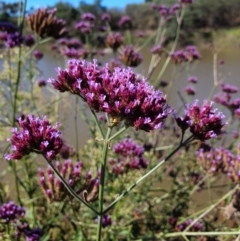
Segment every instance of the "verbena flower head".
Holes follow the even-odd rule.
[[[158,6],[158,10],[161,16],[165,18],[166,18],[169,12],[169,10],[167,6],[162,4]]]
[[[236,87],[236,86],[223,83],[224,84],[221,84],[222,91],[229,94],[237,93],[238,91],[238,87]]]
[[[198,82],[198,78],[195,76],[191,76],[188,78],[188,82],[194,84],[196,84]]]
[[[185,112],[185,117],[183,118],[177,118],[177,123],[182,129],[184,125],[184,128],[188,127],[190,131],[193,135],[195,139],[198,139],[203,141],[219,135],[223,133],[222,129],[225,124],[222,120],[226,117],[223,114],[216,109],[213,109],[213,102],[208,103],[210,102],[204,101],[204,102],[201,107],[200,105],[199,107],[198,100],[197,100],[192,104],[187,105],[187,108]],[[186,130],[181,129],[184,131]]]
[[[195,88],[191,86],[187,86],[184,90],[187,95],[195,95],[196,93]]]
[[[131,45],[128,45],[121,49],[119,58],[125,66],[133,67],[137,67],[142,61],[142,57],[139,52],[137,52],[135,48]]]
[[[79,30],[84,34],[88,34],[92,31],[94,27],[94,23],[92,22],[86,21],[82,21],[82,20],[76,24],[75,25],[75,29]]]
[[[190,225],[191,225],[191,223],[195,220],[189,219],[183,222],[184,223],[179,224],[175,227],[177,231],[182,232]],[[202,223],[198,221],[198,222],[195,223],[190,229],[190,231],[194,232],[198,232],[203,231],[204,227]]]
[[[24,156],[29,154],[32,152],[40,153],[49,159],[54,159],[59,152],[63,144],[63,141],[61,137],[61,133],[57,130],[59,123],[52,127],[46,117],[39,118],[32,115],[29,115],[24,118],[18,118],[19,130],[16,128],[12,128],[12,137],[7,140],[11,142],[13,154],[6,154],[5,157],[7,160],[16,159],[20,159]]]
[[[67,34],[67,31],[65,27],[66,23],[65,21],[56,17],[56,8],[50,10],[46,8],[42,9],[39,9],[34,13],[27,16],[27,20],[30,27],[34,32],[38,34],[41,38],[52,37],[55,39],[61,38],[63,36]]]
[[[25,216],[25,209],[20,206],[16,205],[13,201],[11,201],[7,203],[3,203],[0,207],[0,220],[2,220],[8,223],[12,221],[17,221],[17,219],[22,218]]]
[[[6,32],[9,33],[13,33],[18,32],[18,30],[17,26],[12,23],[8,22],[0,22],[0,31]]]
[[[196,154],[196,159],[199,165],[206,171],[210,174],[222,173],[226,174],[228,171],[230,166],[232,166],[235,160],[235,156],[233,155],[231,151],[223,147],[219,147],[215,149],[213,149],[213,148],[208,151],[206,151],[202,148],[197,151]]]
[[[110,216],[106,214],[104,216],[103,214],[102,221],[102,227],[104,228],[108,226],[111,226],[112,225],[112,221]],[[94,220],[96,224],[97,222],[98,224],[98,217]]]
[[[85,59],[87,58],[89,53],[88,53],[87,49],[83,48],[78,49],[72,48],[66,48],[62,50],[63,55],[67,57],[68,58],[72,58],[77,59],[82,58],[80,59]]]
[[[180,4],[176,3],[174,4],[170,7],[169,12],[171,15],[177,15],[175,14],[179,11],[180,7]]]
[[[162,45],[158,44],[160,45],[156,45],[151,48],[151,52],[154,54],[161,54],[162,52]]]
[[[23,236],[26,238],[26,241],[40,241],[41,238],[43,234],[43,230],[39,228],[30,228],[28,223],[26,222],[22,222],[24,223],[17,224],[16,227],[16,235],[19,239],[22,235]]]
[[[37,60],[41,60],[43,57],[43,53],[37,50],[36,49],[33,53],[33,55]]]
[[[45,87],[47,84],[46,80],[42,78],[43,79],[39,79],[38,82],[38,86],[41,87]]]
[[[234,113],[235,113],[235,115],[239,120],[240,118],[240,108],[236,109]]]
[[[54,164],[57,169],[61,175],[69,185],[71,188],[75,189],[78,194],[88,202],[92,202],[96,200],[98,196],[99,180],[96,178],[92,178],[91,172],[87,172],[84,177],[82,172],[83,164],[81,161],[76,162],[74,165],[70,159],[64,161],[63,164],[57,162]],[[56,177],[50,166],[44,171],[40,168],[38,169],[40,184],[42,190],[49,202],[56,201],[62,201],[68,196],[70,197],[68,192],[61,180]]]
[[[109,47],[113,49],[113,51],[115,51],[121,46],[123,42],[123,38],[121,34],[117,32],[116,33],[112,33],[108,34],[108,36],[106,38],[105,42],[107,47]]]
[[[181,3],[184,4],[190,4],[194,3],[194,0],[177,0]]]
[[[26,35],[24,38],[24,43],[27,47],[31,47],[35,44],[35,40],[33,36],[31,35]]]
[[[103,13],[101,17],[101,20],[104,22],[109,22],[111,19],[111,17],[109,13]]]
[[[119,26],[124,29],[130,29],[132,26],[132,22],[130,17],[128,16],[122,16],[118,23]]]
[[[117,175],[121,175],[131,170],[138,169],[147,168],[148,164],[148,160],[144,157],[144,147],[139,145],[129,138],[126,138],[115,145],[113,148],[114,153],[118,155],[117,161],[116,159],[112,159],[111,158],[110,163],[112,167],[112,172],[116,174]]]
[[[81,20],[85,21],[94,22],[96,18],[95,15],[94,15],[91,13],[83,13],[81,17]]]
[[[166,104],[166,98],[162,92],[154,90],[152,86],[147,83],[146,79],[137,75],[129,68],[115,68],[112,73],[107,66],[100,68],[95,60],[93,63],[81,60],[69,60],[67,69],[63,70],[59,68],[57,70],[58,74],[56,79],[50,79],[50,81],[55,88],[61,92],[67,91],[80,96],[86,101],[91,109],[97,112],[105,112],[113,119],[124,120],[128,126],[132,126],[137,130],[143,130],[148,131],[162,127],[164,119],[167,119],[168,114],[172,113],[172,109]]]
[[[5,44],[7,48],[11,48],[18,47],[21,45],[24,39],[20,35],[18,32],[14,32],[16,33],[11,33],[7,35],[7,39]]]

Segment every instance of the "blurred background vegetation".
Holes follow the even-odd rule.
[[[240,0],[195,0],[195,3],[188,8],[184,18],[182,37],[182,43],[189,44],[196,34],[204,39],[208,41],[210,40],[214,31],[235,28],[240,26]],[[132,20],[132,31],[139,30],[151,33],[151,30],[155,30],[158,25],[158,17],[151,12],[151,4],[163,4],[170,6],[177,1],[175,0],[145,0],[145,3],[139,4],[129,4],[123,9],[114,8],[110,9],[102,5],[101,0],[96,0],[92,5],[83,1],[79,1],[79,6],[75,7],[66,1],[66,2],[61,1],[54,5],[50,5],[49,7],[57,7],[57,16],[65,20],[70,28],[77,21],[78,21],[82,12],[90,12],[96,15],[97,19],[104,12],[108,12],[112,15],[111,28],[116,31],[119,30],[118,22],[122,15],[128,15]],[[9,21],[14,22],[18,13],[19,3],[7,3],[3,1],[0,4],[0,21]],[[173,21],[169,21],[167,30],[168,30],[166,37],[170,40],[175,37],[176,23]],[[33,7],[29,11],[30,12],[34,11]],[[71,34],[74,35],[74,30]]]

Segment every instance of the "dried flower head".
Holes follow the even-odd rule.
[[[16,159],[20,159],[24,156],[29,154],[32,152],[40,153],[46,157],[50,159],[54,159],[59,152],[63,145],[63,141],[61,137],[61,133],[57,130],[58,124],[53,127],[45,117],[40,118],[32,115],[28,115],[23,119],[18,117],[18,123],[20,127],[18,131],[17,127],[12,129],[12,137],[7,140],[11,142],[13,154],[6,154],[5,157],[7,160]]]
[[[153,90],[155,89],[147,83],[146,79],[142,78],[134,73],[130,68],[115,68],[112,73],[107,66],[100,68],[95,60],[93,63],[81,60],[69,60],[67,69],[63,70],[59,68],[57,70],[58,74],[57,79],[50,79],[50,81],[55,88],[61,92],[67,91],[80,96],[86,101],[91,109],[97,112],[106,112],[110,117],[110,119],[124,120],[128,126],[133,126],[137,130],[141,129],[147,131],[160,128],[163,124],[164,119],[173,111],[166,103],[166,98],[162,92]]]
[[[121,49],[119,58],[125,66],[133,67],[137,67],[142,61],[142,57],[139,52],[137,52],[135,48],[131,45],[128,45]]]
[[[55,39],[61,38],[62,37],[67,34],[67,31],[65,27],[66,23],[65,21],[56,17],[56,8],[51,10],[50,10],[46,8],[42,9],[39,9],[34,13],[27,16],[27,20],[30,27],[36,34],[42,38],[51,37]]]
[[[116,33],[112,33],[108,34],[108,36],[106,38],[105,42],[106,46],[111,48],[114,50],[112,51],[117,51],[117,49],[121,46],[123,42],[123,38],[121,34],[117,32]]]
[[[99,182],[97,178],[93,179],[90,172],[87,172],[84,177],[82,172],[83,164],[80,160],[74,165],[70,159],[69,160],[65,160],[63,164],[56,162],[55,165],[57,169],[61,175],[66,181],[70,187],[74,189],[78,194],[88,202],[92,202],[96,200],[98,196],[98,192]],[[61,180],[56,177],[54,173],[50,167],[48,167],[45,172],[41,169],[38,170],[40,181],[40,185],[42,190],[49,202],[56,201],[62,201],[70,194],[67,190]]]

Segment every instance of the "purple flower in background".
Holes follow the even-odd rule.
[[[111,19],[111,17],[109,13],[103,13],[101,17],[101,20],[104,22],[109,22]]]
[[[9,22],[0,22],[0,31],[6,32],[9,33],[13,33],[18,32],[18,30],[17,26],[16,26],[13,24]]]
[[[39,87],[43,87],[47,85],[47,83],[45,79],[39,79],[38,81],[38,85]]]
[[[121,175],[128,172],[129,170],[133,170],[137,169],[147,168],[149,162],[148,161],[144,156],[144,147],[139,145],[129,138],[127,138],[117,143],[113,148],[113,152],[118,155],[117,156],[117,161],[116,159],[112,159],[109,161],[111,166],[112,166],[112,172],[116,174],[117,175]]]
[[[169,12],[171,15],[176,15],[176,14],[179,10],[180,9],[180,5],[177,3],[174,4],[170,7]]]
[[[102,221],[102,227],[104,228],[108,226],[111,226],[112,225],[112,221],[110,216],[106,214],[104,216],[103,214]],[[98,217],[95,219],[95,223],[98,223]]]
[[[67,69],[63,70],[59,68],[57,70],[58,74],[56,79],[51,79],[50,81],[54,88],[62,92],[68,91],[72,93],[81,96],[88,104],[91,109],[97,112],[104,112],[109,114],[111,120],[124,120],[127,125],[132,126],[137,130],[143,130],[148,131],[162,127],[164,119],[167,119],[168,114],[172,113],[172,109],[167,105],[165,97],[162,92],[154,90],[154,88],[143,78],[136,74],[129,68],[115,68],[112,73],[107,66],[100,68],[95,60],[93,63],[80,60],[69,60]]]
[[[94,15],[91,13],[83,13],[81,17],[81,20],[84,21],[94,22],[96,18],[95,15]]]
[[[114,51],[115,51],[121,46],[123,42],[123,38],[121,34],[118,32],[114,33],[109,33],[106,38],[105,42],[106,46],[112,48],[113,50]]]
[[[198,82],[198,78],[195,76],[191,76],[188,78],[188,82],[194,84],[196,84]]]
[[[187,95],[195,95],[196,93],[195,88],[191,86],[187,86],[184,90]]]
[[[120,54],[119,58],[125,66],[133,67],[137,67],[142,61],[142,57],[138,51],[131,45],[127,45],[120,50]]]
[[[138,31],[136,35],[138,38],[142,38],[145,37],[145,33],[142,31]]]
[[[24,38],[24,43],[27,47],[31,47],[35,44],[35,40],[33,36],[34,35],[26,35]]]
[[[37,60],[41,60],[43,57],[43,53],[37,50],[36,49],[33,53],[33,55],[36,59]]]
[[[80,30],[83,34],[87,34],[91,32],[93,30],[94,26],[95,25],[91,22],[87,21],[81,21],[76,24],[75,25],[75,29]]]
[[[154,54],[161,54],[162,52],[162,45],[158,44],[160,45],[156,45],[151,48],[151,52]]]
[[[18,47],[22,44],[23,40],[23,36],[22,38],[18,32],[14,32],[16,33],[11,33],[7,35],[7,39],[5,44],[7,48],[11,48]]]
[[[5,158],[8,160],[15,159],[20,159],[24,156],[29,154],[32,152],[40,153],[45,156],[49,159],[55,159],[61,148],[63,144],[63,141],[61,137],[61,133],[57,129],[59,125],[51,126],[48,120],[44,117],[41,119],[32,115],[29,115],[24,118],[18,118],[18,123],[20,127],[18,131],[17,127],[12,129],[12,137],[7,140],[11,142],[13,154],[5,154]]]
[[[165,5],[159,5],[158,8],[158,10],[161,16],[165,18],[166,18],[169,12],[169,10],[167,6]]]
[[[236,86],[223,83],[224,84],[221,84],[222,91],[229,94],[237,93],[238,91],[238,87],[236,87]]]
[[[185,117],[183,118],[177,118],[177,124],[178,124],[180,128],[188,126],[195,139],[200,139],[198,140],[204,141],[206,140],[217,136],[223,134],[222,127],[226,124],[222,121],[225,117],[223,114],[216,109],[213,109],[213,103],[211,102],[204,101],[203,105],[201,106],[198,105],[198,100],[194,100],[196,101],[192,104],[187,105],[187,109],[185,112]]]
[[[177,0],[181,3],[186,4],[190,4],[194,2],[194,0]]]
[[[194,221],[191,219],[189,219],[183,222],[184,223],[178,224],[175,228],[178,230],[176,231],[182,232],[190,225],[192,225],[190,224]],[[190,231],[194,232],[198,232],[203,231],[204,226],[203,225],[202,223],[198,221],[198,222],[195,223],[190,229]]]
[[[239,108],[235,110],[235,115],[239,120],[240,118],[240,108]]]
[[[122,16],[118,23],[119,26],[124,29],[130,29],[132,26],[132,22],[130,17],[128,16]]]
[[[8,223],[11,221],[17,221],[17,219],[22,218],[25,216],[25,209],[22,207],[17,205],[12,201],[11,201],[7,203],[3,203],[0,207],[0,220],[4,220],[7,224]]]
[[[5,41],[3,42],[7,41],[8,35],[8,33],[6,32],[0,32],[0,41]]]
[[[30,228],[28,223],[26,222],[22,222],[24,223],[18,224],[16,226],[16,235],[19,239],[22,235],[23,236],[26,238],[26,241],[40,241],[40,239],[43,234],[43,233],[42,229],[38,228]]]

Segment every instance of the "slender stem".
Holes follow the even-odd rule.
[[[123,133],[124,131],[128,129],[128,126],[125,126],[117,132],[108,139],[108,141],[110,141],[114,139],[119,135]]]
[[[183,8],[181,12],[181,14],[177,22],[178,22],[177,32],[176,33],[176,37],[173,44],[172,48],[169,55],[168,56],[159,74],[156,79],[156,81],[160,80],[162,77],[171,59],[171,55],[175,50],[179,39],[181,27],[181,25],[185,11],[185,8]],[[157,84],[155,81],[155,85]]]
[[[103,137],[104,139],[104,134],[99,122],[98,117],[97,119],[96,113],[92,110],[90,109],[95,122],[97,126],[99,131],[100,131],[102,139]]]
[[[65,187],[72,196],[80,202],[84,204],[96,214],[98,215],[99,214],[98,211],[97,211],[89,204],[78,196],[78,194],[71,188],[60,174],[56,168],[55,167],[50,160],[49,160],[44,156],[43,156],[46,160],[54,172],[58,177],[64,185]]]
[[[113,201],[103,212],[103,214],[105,214],[119,201],[125,196],[134,188],[146,178],[152,174],[154,172],[167,161],[182,147],[192,139],[192,136],[191,136],[182,143],[179,144],[176,149],[175,149],[163,160],[148,172],[140,178],[128,188],[124,191],[123,192],[122,194],[118,196],[118,198]]]
[[[74,117],[75,131],[75,135],[76,141],[75,145],[76,153],[77,160],[79,160],[79,150],[78,152],[79,147],[78,132],[78,125],[77,121],[78,109],[78,96],[76,96],[75,99],[75,112]]]
[[[229,235],[239,235],[240,233],[240,231],[225,231],[227,232],[221,231],[216,231],[214,232],[180,232],[170,233],[163,236],[166,237],[171,237],[184,236],[182,235],[189,236],[212,236]]]
[[[97,241],[100,241],[101,239],[102,220],[103,204],[104,190],[105,178],[106,164],[108,149],[108,140],[111,134],[112,128],[110,127],[108,127],[107,133],[105,137],[103,149],[102,155],[101,170],[100,182],[99,195],[98,200],[99,198],[99,211],[100,215],[98,217],[98,222],[97,237]]]

